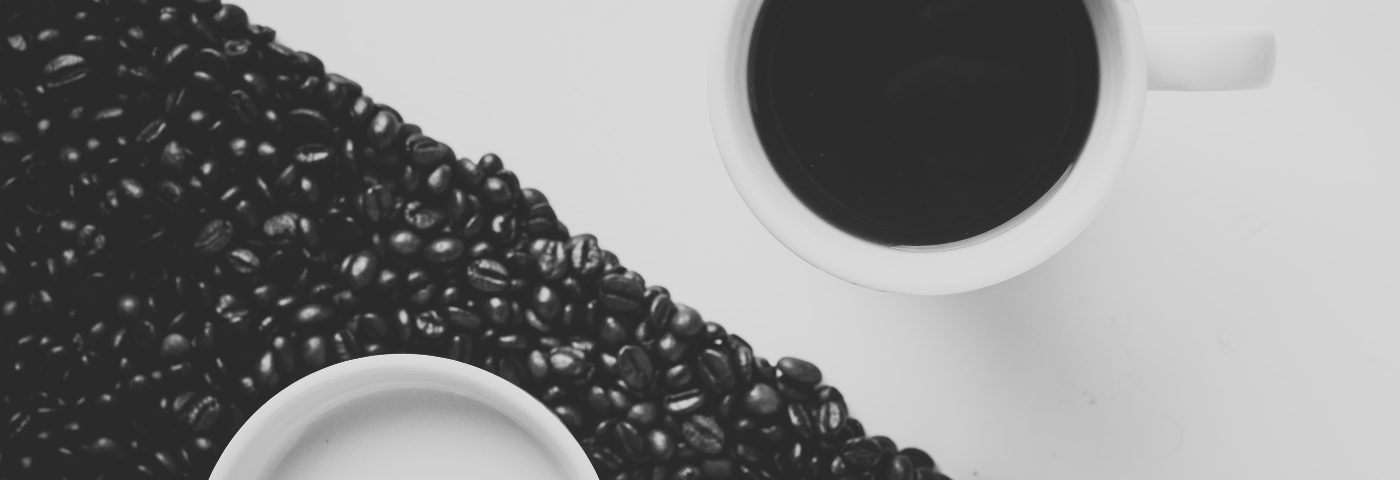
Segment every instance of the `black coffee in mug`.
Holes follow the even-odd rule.
[[[960,241],[990,231],[1031,207],[1058,182],[1082,150],[1093,122],[1099,86],[1099,66],[1094,33],[1083,0],[768,0],[756,25],[750,61],[751,105],[760,140],[773,166],[789,189],[811,210],[844,231],[872,242],[894,245],[937,245]]]

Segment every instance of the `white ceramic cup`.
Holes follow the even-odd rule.
[[[864,241],[829,224],[808,209],[786,187],[770,164],[756,131],[750,107],[747,69],[752,35],[764,0],[718,0],[719,14],[709,68],[709,95],[712,129],[727,171],[740,196],[764,227],[786,247],[811,264],[842,280],[881,291],[920,295],[952,294],[983,288],[1022,274],[1063,248],[1086,227],[1108,199],[1134,145],[1142,121],[1146,90],[1206,91],[1260,89],[1272,82],[1276,49],[1271,29],[1260,27],[1154,27],[1143,30],[1131,0],[1085,0],[1096,37],[1100,63],[1100,90],[1095,120],[1081,154],[1053,188],[1025,212],[989,232],[959,242],[934,246],[888,246]]]
[[[302,438],[308,427],[334,408],[362,396],[400,389],[426,388],[458,394],[485,405],[513,421],[540,445],[564,476],[561,480],[598,480],[597,476],[587,456],[567,429],[553,413],[526,392],[505,380],[473,366],[441,358],[418,355],[394,354],[360,358],[331,366],[306,376],[281,391],[256,411],[230,441],[211,474],[211,480],[259,480],[268,478]],[[438,478],[469,478],[498,475],[510,479],[512,472],[473,470],[471,451],[451,460],[461,464],[457,471],[436,473]],[[415,460],[384,458],[385,462]]]

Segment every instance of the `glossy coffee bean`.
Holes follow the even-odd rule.
[[[424,252],[424,258],[430,262],[439,264],[451,262],[461,258],[465,251],[465,246],[461,240],[455,237],[442,237],[434,240],[425,247]]]
[[[0,349],[16,392],[0,396],[0,411],[25,413],[5,432],[19,451],[0,454],[0,475],[65,478],[206,477],[230,437],[255,409],[291,382],[331,364],[383,353],[429,354],[474,364],[528,390],[576,434],[603,478],[942,478],[927,455],[866,434],[835,389],[823,386],[816,366],[789,359],[771,365],[741,339],[627,268],[592,235],[570,235],[544,193],[528,187],[493,154],[464,159],[344,76],[328,73],[318,57],[279,45],[271,28],[249,24],[246,11],[216,0],[195,0],[151,8],[144,2],[101,2],[75,9],[26,6],[15,16],[0,15],[0,28],[9,32],[0,63],[29,65],[0,87],[0,156],[17,161],[0,165],[0,293]],[[874,465],[861,455],[877,451]]]
[[[469,285],[482,292],[491,293],[504,291],[509,285],[510,278],[509,272],[503,264],[493,260],[483,258],[475,261],[468,266],[466,272],[466,278]]]
[[[915,448],[906,448],[899,451],[899,455],[906,457],[910,460],[914,467],[919,468],[936,468],[937,466],[931,456],[921,449]]]
[[[880,480],[915,480],[915,467],[908,457],[901,455],[896,455],[887,463],[883,467],[880,472]]]
[[[829,398],[828,400],[821,402],[816,411],[816,430],[818,434],[824,437],[832,437],[837,435],[842,432],[848,419],[848,414],[845,403],[841,398]]]
[[[705,415],[692,415],[682,425],[682,435],[691,446],[704,453],[713,455],[722,451],[725,445],[725,433],[713,418]]]
[[[631,388],[638,391],[644,391],[650,387],[655,377],[655,367],[649,354],[642,348],[630,345],[624,347],[619,351],[618,360],[618,371],[623,381]]]
[[[620,274],[609,274],[604,277],[601,282],[599,298],[604,305],[613,310],[623,312],[630,312],[639,307],[644,298],[644,285],[636,279]]]
[[[233,224],[227,220],[221,219],[214,219],[207,223],[201,228],[194,241],[194,247],[202,253],[209,254],[217,254],[224,250],[232,241],[234,230]]]
[[[806,385],[814,385],[821,382],[822,376],[820,369],[813,364],[802,360],[789,357],[786,357],[779,360],[776,366],[783,376],[784,380],[798,383]]]
[[[711,348],[703,351],[697,357],[697,370],[703,385],[712,392],[726,392],[734,388],[737,382],[735,370],[729,355],[716,349]]]
[[[804,439],[812,438],[813,432],[811,416],[806,408],[801,403],[795,402],[788,402],[786,412],[786,417],[788,424],[797,435]]]
[[[756,383],[746,394],[744,398],[744,403],[745,409],[748,413],[757,417],[765,417],[777,413],[780,409],[782,405],[782,400],[776,389],[769,385],[764,383]]]
[[[560,347],[556,347],[550,354],[548,358],[551,370],[562,377],[573,378],[578,376],[583,373],[586,360],[582,352],[572,347],[564,346]]]
[[[298,309],[293,320],[295,325],[302,328],[310,328],[318,326],[330,320],[334,314],[333,310],[328,306],[315,303],[310,303],[303,306]]]
[[[879,444],[868,439],[846,444],[840,452],[840,456],[844,461],[848,468],[863,469],[868,469],[873,468],[878,465],[890,454],[882,449]]]
[[[183,427],[195,432],[203,432],[213,427],[218,420],[223,411],[223,406],[216,398],[206,395],[199,395],[192,392],[186,392],[175,399],[172,405],[177,422]]]
[[[668,391],[675,391],[690,386],[693,379],[693,370],[689,364],[680,364],[670,367],[665,373],[665,383]]]
[[[684,415],[692,413],[700,409],[706,405],[707,396],[699,390],[688,390],[670,394],[665,397],[663,405],[666,412],[675,415]]]
[[[591,278],[601,273],[603,264],[602,251],[599,247],[596,238],[591,235],[584,234],[571,238],[567,246],[570,266],[573,271],[586,278]]]

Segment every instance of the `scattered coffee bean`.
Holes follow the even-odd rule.
[[[0,51],[0,159],[0,195],[0,360],[9,389],[0,398],[8,429],[0,451],[0,478],[207,478],[224,445],[256,409],[288,384],[329,365],[386,352],[435,355],[478,366],[524,388],[542,402],[574,433],[603,479],[796,478],[944,478],[927,454],[866,433],[813,364],[789,358],[770,365],[740,338],[622,265],[592,234],[570,235],[543,192],[525,187],[497,154],[464,159],[342,76],[327,72],[318,57],[277,44],[275,30],[250,23],[243,9],[217,0],[102,2],[75,10],[42,0],[0,14],[6,41]]]
[[[725,447],[725,435],[723,430],[713,418],[706,415],[693,415],[682,424],[681,431],[683,436],[691,446],[704,453],[712,455],[719,453]]]
[[[777,391],[773,387],[763,383],[756,383],[748,392],[744,397],[746,411],[753,415],[760,417],[764,417],[776,413],[780,408],[782,401]]]
[[[622,348],[619,353],[618,364],[618,372],[624,382],[631,388],[637,391],[643,391],[650,387],[655,375],[653,363],[647,352],[639,346],[630,345]]]

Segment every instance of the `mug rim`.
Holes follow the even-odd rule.
[[[509,418],[530,434],[553,459],[562,474],[570,480],[598,480],[597,475],[585,453],[564,424],[546,407],[536,399],[509,382],[472,365],[443,358],[412,354],[386,354],[354,359],[329,366],[306,376],[283,389],[252,414],[225,447],[210,476],[211,480],[268,478],[298,441],[309,424],[334,407],[367,394],[399,389],[428,388],[445,391],[464,396],[483,404]]]
[[[1086,227],[1106,203],[1132,151],[1142,121],[1147,89],[1145,50],[1142,27],[1131,0],[1086,0],[1100,57],[1099,99],[1091,129],[1081,153],[1054,187],[1020,215],[986,233],[951,244],[908,247],[879,245],[859,238],[824,221],[791,193],[772,167],[758,137],[749,101],[748,60],[754,28],[765,0],[720,0],[708,69],[709,106],[712,132],[730,180],[751,212],[775,239],[808,263],[846,282],[885,292],[919,295],[955,294],[987,287],[1026,272],[1063,248]]]

